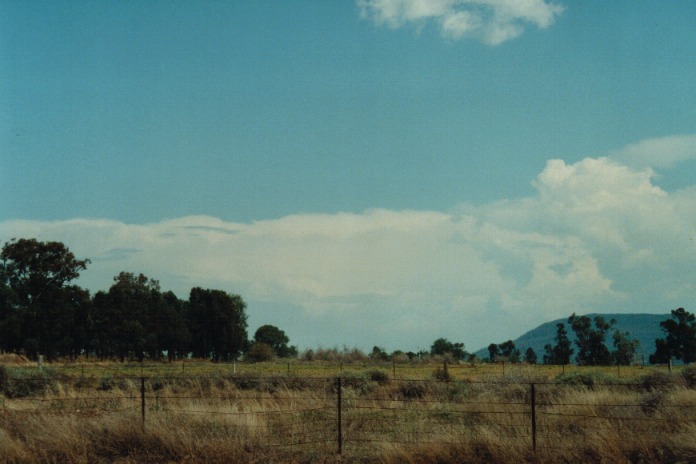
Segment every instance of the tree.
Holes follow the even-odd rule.
[[[131,357],[141,360],[147,355],[152,358],[160,358],[162,350],[159,339],[159,314],[164,304],[158,281],[141,274],[136,275],[129,272],[122,272],[113,278],[114,282],[107,292],[99,291],[93,299],[93,308],[94,334],[93,345],[99,357],[117,357],[122,361]]]
[[[468,355],[464,349],[464,343],[454,343],[445,338],[439,338],[434,341],[431,347],[431,351],[430,351],[432,355],[451,355],[454,359],[459,360],[463,360]]]
[[[577,316],[573,313],[568,320],[577,337],[576,344],[579,349],[576,359],[579,365],[610,365],[612,362],[612,356],[605,344],[605,338],[608,331],[613,325],[615,321],[606,322],[602,316],[596,316],[594,319],[594,328],[592,322],[588,316]]]
[[[673,355],[664,338],[660,338],[655,340],[656,349],[655,353],[649,356],[649,362],[652,364],[665,364],[669,363]]]
[[[85,270],[89,260],[78,260],[62,242],[40,242],[35,239],[13,239],[4,245],[0,256],[0,275],[19,296],[23,304],[30,304],[51,288],[60,288],[79,277],[80,271]]]
[[[170,362],[174,360],[183,358],[188,355],[191,337],[186,318],[186,306],[185,302],[180,300],[172,291],[163,293],[157,313],[156,329],[158,334],[159,349],[167,352],[167,357]]]
[[[0,329],[9,339],[2,344],[15,351],[23,351],[32,358],[42,352],[49,360],[60,355],[74,356],[81,349],[76,344],[76,333],[82,321],[75,318],[78,307],[88,304],[89,297],[87,291],[68,284],[79,277],[81,271],[85,269],[90,260],[78,260],[62,242],[40,242],[35,239],[13,239],[5,243],[0,254],[0,282],[3,288],[2,292]],[[21,347],[17,345],[21,340]]]
[[[377,346],[374,346],[370,354],[369,355],[370,359],[377,361],[387,361],[389,360],[389,356],[385,350],[381,347]]]
[[[500,353],[498,345],[494,343],[491,343],[488,347],[489,354],[489,358],[490,362],[496,362]]]
[[[256,330],[254,337],[254,341],[257,343],[263,343],[269,345],[272,349],[275,356],[282,357],[293,357],[297,355],[297,349],[293,346],[288,347],[289,340],[284,331],[272,325],[263,325]]]
[[[633,363],[637,349],[640,344],[638,340],[631,338],[629,333],[616,330],[613,335],[613,342],[615,350],[612,354],[613,360],[616,365],[630,365]]]
[[[531,364],[537,364],[537,356],[533,348],[530,347],[526,350],[524,358],[526,363]]]
[[[512,340],[508,340],[498,346],[500,351],[500,356],[506,360],[515,363],[519,362],[521,354],[519,348],[518,350]]]
[[[220,290],[204,289],[197,287],[191,290],[188,305],[188,318],[190,326],[192,342],[191,346],[194,357],[211,358],[214,362],[234,360],[247,346],[247,318],[245,312],[246,305],[239,295],[232,295]]]
[[[0,350],[7,352],[20,353],[22,346],[22,331],[21,322],[22,312],[16,292],[8,285],[4,281],[0,281]]]
[[[651,363],[666,362],[673,357],[684,362],[686,365],[696,360],[696,316],[683,308],[679,308],[671,311],[671,318],[661,322],[659,322],[666,337],[660,339],[656,339],[656,351],[649,359]]]
[[[549,344],[545,345],[545,353],[543,357],[543,363],[547,365],[566,365],[570,363],[571,356],[573,355],[574,350],[568,337],[563,323],[558,323],[556,336],[555,337],[556,343],[553,347]]]

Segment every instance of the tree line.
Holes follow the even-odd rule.
[[[61,242],[40,242],[35,239],[13,239],[5,243],[0,254],[0,351],[22,354],[34,359],[43,354],[48,360],[83,356],[101,359],[160,359],[165,356],[171,361],[192,356],[217,362],[234,360],[244,352],[247,360],[258,361],[279,357],[294,357],[298,354],[283,331],[272,325],[264,325],[257,330],[252,339],[248,340],[246,306],[241,296],[216,289],[192,288],[187,300],[181,300],[172,291],[163,291],[158,281],[139,274],[122,272],[115,276],[110,289],[94,294],[72,283],[91,261],[78,258]],[[639,343],[628,334],[615,328],[615,320],[607,321],[602,317],[577,316],[573,313],[567,321],[576,336],[574,348],[564,323],[558,323],[554,343],[544,346],[543,364],[570,364],[574,357],[578,365],[627,365],[633,362]],[[671,311],[671,318],[659,323],[666,336],[656,340],[655,352],[649,358],[650,363],[665,363],[674,358],[688,364],[696,360],[696,317],[682,308]],[[438,338],[429,351],[409,352],[396,351],[390,355],[413,358],[428,355],[446,356],[457,361],[475,361],[475,355],[465,352],[464,344]],[[529,347],[523,355],[512,340],[497,344],[489,344],[487,361],[499,361],[537,363],[537,354]],[[381,348],[375,345],[369,358],[385,361],[391,357]],[[607,348],[606,339],[611,334],[614,350]]]
[[[90,260],[78,258],[61,242],[40,242],[35,239],[14,239],[4,244],[0,257],[0,350],[25,355],[33,359],[42,354],[48,360],[81,356],[103,359],[159,359],[165,356],[172,360],[188,357],[206,358],[216,361],[230,361],[252,347],[281,356],[293,355],[295,348],[287,346],[288,340],[283,331],[269,325],[258,328],[253,340],[248,340],[246,305],[240,296],[216,289],[192,288],[188,300],[181,300],[172,291],[163,291],[158,281],[139,274],[123,272],[114,277],[113,283],[107,291],[99,291],[92,296],[88,291],[72,283],[89,264]]]

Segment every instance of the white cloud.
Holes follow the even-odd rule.
[[[542,28],[549,27],[564,10],[562,6],[541,0],[357,0],[363,17],[371,19],[378,24],[385,24],[392,28],[396,28],[409,24],[413,24],[420,28],[431,20],[439,25],[443,36],[454,39],[472,38],[490,45],[497,45],[521,35],[527,25],[532,25]]]
[[[79,256],[93,259],[80,283],[94,290],[108,288],[112,277],[122,270],[144,273],[185,298],[193,286],[219,288],[242,295],[249,304],[250,324],[277,323],[300,345],[382,344],[391,349],[424,347],[440,336],[463,341],[472,349],[516,336],[551,318],[592,311],[664,311],[689,304],[696,288],[696,186],[669,193],[652,184],[653,172],[650,167],[631,167],[612,158],[588,158],[572,164],[552,159],[534,181],[537,195],[476,206],[463,205],[458,212],[369,210],[361,213],[301,214],[242,225],[203,215],[139,225],[99,219],[76,219],[61,221],[7,221],[0,223],[0,237],[27,237],[63,241]]]
[[[657,168],[670,168],[683,161],[696,159],[696,135],[673,135],[659,138],[654,138],[641,141],[627,146],[610,154],[610,157],[628,165],[633,166],[642,167],[649,166]]]

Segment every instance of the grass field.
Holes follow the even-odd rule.
[[[443,360],[432,360],[421,362],[404,362],[400,363],[364,361],[343,362],[337,361],[303,361],[295,359],[281,360],[256,363],[215,363],[199,360],[192,360],[156,363],[152,362],[137,363],[97,362],[84,361],[60,362],[50,364],[45,368],[72,377],[85,376],[100,377],[115,375],[154,377],[185,374],[198,375],[223,374],[282,375],[308,377],[334,377],[344,375],[359,374],[367,370],[382,369],[395,379],[427,379],[432,377],[435,369],[443,368]],[[572,365],[560,366],[516,364],[467,364],[447,363],[448,373],[456,380],[481,380],[526,374],[551,379],[557,376],[590,369],[616,378],[629,380],[654,371],[668,372],[667,366],[596,366],[589,368]],[[38,368],[35,363],[20,365],[28,369]],[[673,366],[672,371],[679,372],[684,366]]]
[[[282,361],[254,364],[219,364],[191,361],[168,364],[58,363],[38,368],[35,364],[3,366],[0,371],[0,462],[385,462],[442,463],[453,462],[696,462],[696,368],[681,368],[669,373],[665,367],[595,368],[513,365],[448,366],[449,381],[440,381],[444,366],[438,362],[405,364],[357,362],[349,363]]]

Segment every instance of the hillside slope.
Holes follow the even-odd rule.
[[[617,329],[629,332],[631,337],[639,340],[640,345],[637,351],[638,362],[642,360],[643,355],[647,364],[649,355],[655,351],[655,339],[665,337],[661,329],[659,323],[671,317],[670,313],[666,314],[600,314],[606,321],[615,320]],[[537,355],[539,364],[543,359],[545,344],[555,344],[556,327],[557,323],[564,323],[573,347],[577,351],[577,347],[574,342],[576,338],[566,318],[545,323],[513,340],[517,348],[524,354],[528,347],[532,348]],[[480,358],[488,357],[488,347],[477,350],[476,355]],[[613,351],[613,341],[611,337],[612,330],[605,342],[609,348]],[[507,340],[499,340],[494,342],[499,344]],[[590,319],[599,314],[589,314]]]

